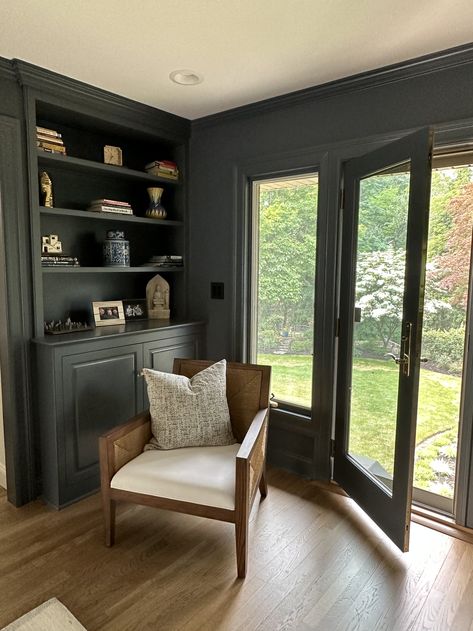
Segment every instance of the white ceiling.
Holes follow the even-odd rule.
[[[0,0],[0,56],[21,59],[173,113],[192,119],[264,99],[473,41],[473,0],[128,0]],[[204,82],[195,86],[178,86],[169,80],[170,72],[177,69],[191,69],[204,76]]]

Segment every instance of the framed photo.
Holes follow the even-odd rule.
[[[126,321],[143,320],[148,318],[147,304],[146,299],[137,299],[135,300],[123,300],[123,307],[125,319]]]
[[[125,320],[122,301],[107,301],[105,302],[93,302],[92,304],[94,317],[96,326],[102,326],[124,324]]]

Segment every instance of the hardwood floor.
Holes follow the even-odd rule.
[[[230,524],[144,507],[124,506],[118,511],[116,544],[112,549],[104,547],[100,501],[98,494],[57,513],[36,502],[17,510],[9,505],[4,494],[0,498],[0,628],[52,596],[59,598],[89,631],[197,630],[228,631],[322,630],[327,631],[408,631],[412,630],[473,631],[473,545],[413,523],[410,552],[404,555],[395,548],[351,500],[281,471],[271,470],[268,497],[260,504],[257,500],[251,516],[249,570],[245,581],[236,579],[234,527]]]

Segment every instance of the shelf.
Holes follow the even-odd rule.
[[[143,224],[161,226],[183,226],[183,222],[177,220],[159,219],[155,219],[143,217],[139,217],[135,215],[125,215],[117,213],[101,213],[92,211],[62,208],[52,208],[40,206],[38,211],[43,215],[48,215],[64,217],[77,217],[97,220],[119,222],[128,222],[138,224]]]
[[[95,172],[100,175],[105,175],[115,177],[120,177],[137,181],[141,181],[150,184],[155,184],[175,186],[180,182],[178,181],[154,176],[147,173],[130,169],[129,168],[101,163],[59,154],[46,153],[39,149],[37,152],[39,164],[45,165],[65,167],[79,171]]]
[[[157,274],[160,273],[177,272],[181,272],[184,270],[184,266],[162,268],[150,266],[128,267],[81,267],[65,266],[63,267],[41,267],[42,271],[49,274],[64,273],[148,273],[153,272]]]

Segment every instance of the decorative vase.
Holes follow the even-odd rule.
[[[129,241],[125,239],[125,235],[123,231],[119,230],[108,230],[106,240],[103,245],[103,250],[104,266],[109,267],[130,267],[130,254]]]
[[[157,187],[146,188],[150,198],[150,204],[146,212],[146,217],[150,218],[159,219],[165,219],[167,216],[167,212],[161,203],[161,197],[164,189]]]

